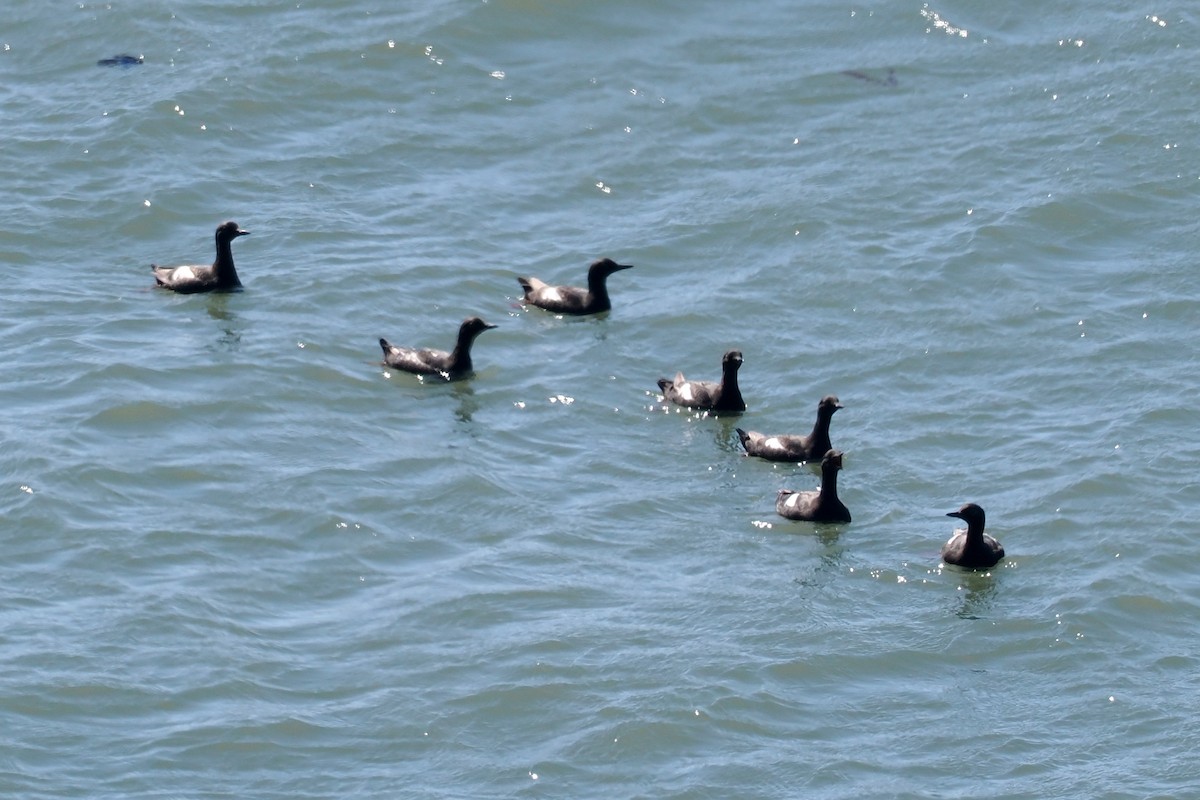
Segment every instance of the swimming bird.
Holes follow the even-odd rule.
[[[606,283],[607,278],[615,272],[632,268],[633,265],[619,264],[607,257],[591,263],[588,272],[588,285],[586,289],[572,286],[552,286],[534,277],[520,277],[516,278],[524,290],[524,302],[557,313],[577,315],[590,314],[610,310],[611,304]]]
[[[161,267],[151,264],[157,285],[181,293],[191,293],[215,291],[235,291],[243,288],[234,266],[231,248],[232,240],[251,232],[240,228],[236,222],[228,221],[218,226],[215,233],[216,247],[216,258],[212,265],[189,265],[173,267]]]
[[[455,347],[449,352],[441,350],[398,347],[391,344],[384,338],[379,339],[384,358],[383,364],[399,370],[422,375],[439,375],[446,380],[453,380],[465,376],[472,371],[471,347],[476,337],[484,331],[498,327],[477,317],[468,317],[461,323]]]
[[[660,378],[657,383],[666,400],[685,407],[715,411],[738,412],[745,411],[746,406],[739,389],[737,377],[739,368],[743,361],[742,353],[736,349],[725,353],[722,360],[722,378],[720,383],[686,380],[682,372],[678,372],[673,380]]]
[[[816,421],[810,434],[804,435],[768,435],[736,428],[740,441],[748,456],[756,456],[772,461],[796,462],[811,461],[821,457],[832,448],[829,433],[830,422],[834,413],[843,407],[836,396],[829,395],[819,401]]]
[[[775,507],[778,514],[789,519],[819,522],[840,522],[849,523],[851,519],[850,512],[837,495],[837,473],[842,467],[843,455],[841,451],[831,449],[825,453],[821,463],[822,471],[822,482],[818,491],[799,492],[785,489],[780,489]]]
[[[1003,546],[994,538],[984,532],[985,522],[985,513],[983,508],[974,503],[967,503],[957,511],[947,513],[947,516],[960,518],[967,523],[967,529],[957,529],[943,547],[941,553],[942,559],[947,563],[969,569],[987,569],[998,563],[1006,555]]]

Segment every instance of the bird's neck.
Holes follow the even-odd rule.
[[[721,387],[721,404],[723,408],[744,408],[745,404],[740,392],[738,381],[738,374],[736,368],[725,368],[723,372]]]
[[[240,283],[234,265],[231,246],[231,240],[218,239],[216,245],[216,258],[213,265],[214,271],[218,277],[218,281],[223,284],[236,285]]]
[[[821,500],[837,500],[837,481],[838,469],[823,470],[822,477],[822,483],[819,492]]]
[[[589,275],[588,280],[588,284],[589,296],[587,302],[588,306],[596,311],[608,310],[611,306],[606,284],[606,276],[602,275]]]
[[[829,435],[829,430],[831,418],[823,415],[819,415],[810,434],[810,439],[814,453],[819,457],[824,455],[831,447],[831,443]]]
[[[473,343],[474,337],[471,333],[463,332],[459,336],[455,346],[451,354],[451,361],[455,368],[461,370],[470,370],[472,367],[471,356],[471,347]]]

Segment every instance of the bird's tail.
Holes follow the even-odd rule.
[[[748,451],[749,447],[750,434],[746,431],[740,428],[734,428],[739,438],[742,447]]]

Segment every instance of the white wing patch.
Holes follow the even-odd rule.
[[[778,437],[773,436],[763,441],[763,446],[770,449],[781,450],[785,448],[782,442]]]
[[[799,502],[801,495],[798,491],[789,495],[784,502],[784,505],[788,507],[795,507]]]
[[[564,299],[558,289],[554,287],[546,287],[541,293],[541,299],[548,302],[560,302]]]
[[[170,278],[173,281],[189,281],[195,279],[195,274],[192,268],[188,266],[182,266],[171,271]]]
[[[694,397],[692,387],[690,383],[684,383],[678,387],[678,393],[681,399],[689,402],[694,400]]]

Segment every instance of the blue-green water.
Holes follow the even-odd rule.
[[[0,175],[9,209],[0,233],[3,425],[0,429],[0,792],[9,797],[565,798],[1182,797],[1200,794],[1192,757],[1200,738],[1197,546],[1196,269],[1198,27],[1190,12],[1077,2],[1053,4],[551,3],[548,2],[19,4],[0,31]],[[733,427],[803,434],[824,394],[840,396],[832,441],[847,454],[839,489],[855,520],[845,527],[791,523],[773,514],[776,490],[817,486],[814,470],[741,457]],[[376,339],[446,348],[469,313],[500,325],[478,339],[474,380],[437,386],[383,370]],[[637,265],[610,280],[615,310],[599,319],[565,320],[519,306],[516,274],[575,284],[601,255]],[[213,228],[227,218],[254,232],[233,245],[244,293],[183,297],[154,289],[148,265],[211,260]],[[716,378],[722,351],[742,349],[743,418],[698,419],[662,408],[653,390],[660,375]],[[987,575],[939,568],[938,551],[964,501],[980,502],[1009,556]],[[119,52],[146,56],[136,68],[96,66]]]

